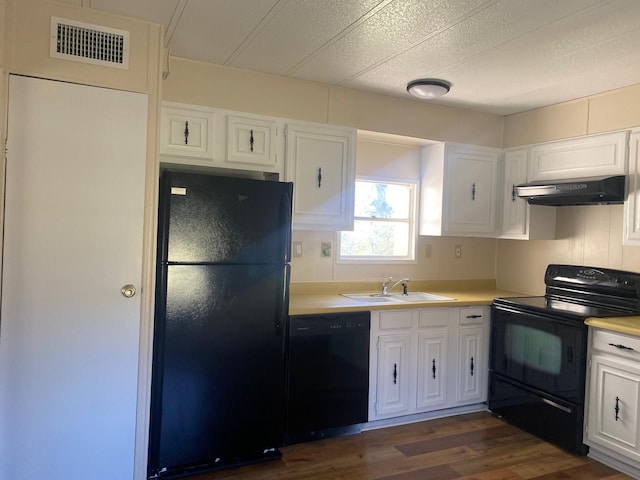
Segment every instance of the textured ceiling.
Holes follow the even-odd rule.
[[[58,0],[64,2],[164,24],[166,45],[174,56],[408,98],[406,83],[417,78],[443,78],[453,86],[447,95],[431,102],[462,107],[495,114],[506,115],[640,83],[640,0],[222,0]]]

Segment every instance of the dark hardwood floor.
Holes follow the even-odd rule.
[[[587,457],[573,455],[516,428],[487,412],[482,412],[363,432],[359,434],[289,446],[280,449],[283,455],[281,459],[187,477],[191,480],[241,479],[246,480],[282,480],[297,479],[342,480],[378,479],[391,480],[521,480],[525,479],[548,480],[625,480],[631,478]]]

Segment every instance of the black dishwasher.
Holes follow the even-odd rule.
[[[367,422],[368,416],[370,312],[350,312],[335,314],[290,316],[287,355],[287,391],[285,444],[292,444],[360,430],[359,424]]]

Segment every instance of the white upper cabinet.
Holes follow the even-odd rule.
[[[284,141],[282,133],[284,120],[276,118],[242,113],[201,106],[169,102],[163,102],[161,112],[161,134],[160,147],[161,161],[165,164],[172,164],[240,170],[258,172],[277,173],[282,178],[284,174],[284,163],[283,159]]]
[[[160,154],[197,159],[196,164],[213,166],[214,160],[218,160],[217,155],[223,152],[214,152],[214,143],[217,139],[215,136],[218,129],[216,124],[219,123],[219,116],[215,110],[204,107],[192,106],[187,106],[179,104],[164,103],[161,110],[161,135]],[[176,159],[176,163],[195,163],[187,161]]]
[[[440,143],[423,148],[420,206],[420,218],[419,233],[423,235],[482,236],[489,237],[496,236],[498,228],[498,209],[499,149],[458,144]]]
[[[264,171],[271,171],[276,172],[281,170],[283,141],[280,137],[284,122],[264,117],[228,113],[227,118],[227,154],[224,163],[231,168],[259,167]]]
[[[628,172],[626,188],[627,188],[626,201],[624,205],[624,231],[623,244],[630,245],[640,245],[640,130],[636,130],[630,135],[629,153]]]
[[[292,122],[286,124],[286,159],[285,174],[286,180],[294,183],[293,218],[293,228],[301,230],[353,230],[355,175],[355,155],[356,129],[317,124]]]
[[[627,132],[620,132],[616,133],[596,135],[535,145],[531,147],[531,161],[529,167],[529,181],[571,179],[600,176],[621,175],[626,174]]]
[[[503,166],[504,171],[502,197],[502,233],[499,238],[512,239],[555,239],[556,211],[555,207],[529,205],[525,199],[517,196],[516,191],[516,186],[527,182],[529,149],[526,147],[506,150],[504,153]]]

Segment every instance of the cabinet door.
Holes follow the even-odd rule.
[[[517,196],[515,187],[520,184],[525,183],[527,179],[527,170],[528,162],[526,149],[519,149],[505,152],[504,159],[503,208],[502,237],[517,238],[526,237],[527,231],[527,209],[528,205],[526,200]]]
[[[640,369],[636,364],[620,360],[608,355],[592,355],[589,402],[587,440],[602,445],[622,454],[635,461],[640,461],[640,431],[638,423],[638,410],[640,406]]]
[[[349,230],[353,228],[353,214],[355,179],[355,129],[291,123],[287,125],[286,146],[286,180],[294,183],[293,222],[293,229],[332,230]]]
[[[160,154],[206,159],[205,165],[214,163],[214,138],[216,114],[213,110],[200,107],[185,108],[167,105],[161,108],[161,137]]]
[[[410,362],[410,334],[383,335],[379,337],[378,346],[378,370],[376,404],[376,416],[394,416],[413,412],[413,407],[410,401],[411,383],[415,381]]]
[[[532,147],[529,177],[529,181],[568,179],[612,175],[624,175],[626,171],[627,147],[627,132],[591,136],[536,145]]]
[[[459,329],[458,376],[458,390],[457,401],[459,405],[481,402],[485,400],[483,389],[484,366],[485,365],[483,347],[485,334],[483,327],[464,327]]]
[[[427,410],[439,407],[444,407],[447,403],[447,385],[448,369],[447,361],[448,355],[448,344],[449,338],[447,330],[435,329],[433,330],[419,331],[418,338],[417,403],[417,410]]]
[[[627,197],[624,206],[624,234],[623,243],[629,245],[640,245],[640,131],[634,131],[630,138],[629,158],[627,182]]]
[[[453,147],[447,152],[446,173],[445,233],[450,234],[473,234],[490,236],[496,234],[498,162],[498,150],[479,150]]]
[[[277,172],[283,170],[278,150],[278,123],[274,120],[256,117],[233,114],[227,114],[227,153],[225,162],[228,167],[233,168],[259,167],[263,171]]]

